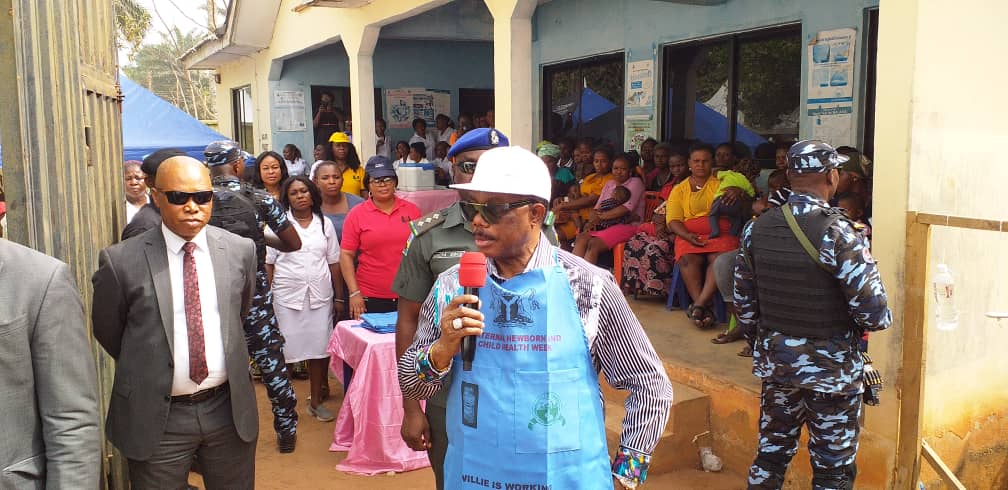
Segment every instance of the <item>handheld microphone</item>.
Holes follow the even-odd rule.
[[[478,296],[480,287],[484,287],[487,273],[485,254],[478,252],[465,252],[460,260],[459,279],[460,285],[464,287],[464,294]],[[462,349],[463,370],[470,371],[475,354],[476,340],[474,336],[467,336],[463,338]],[[478,303],[465,305],[467,308],[478,309]]]

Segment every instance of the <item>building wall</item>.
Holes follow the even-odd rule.
[[[459,88],[493,89],[492,55],[492,43],[475,41],[432,41],[397,39],[379,39],[374,56],[374,78],[376,87],[385,89],[413,87],[450,90],[452,103],[451,117],[456,118],[459,108]],[[305,119],[310,129],[313,114],[309,103],[312,85],[349,86],[349,61],[341,43],[337,43],[285,61],[280,81],[269,82],[270,90],[303,90],[306,98]],[[296,143],[308,159],[313,145],[312,131],[294,132],[278,132],[273,128],[271,139],[273,148],[279,148],[288,143]],[[413,129],[389,129],[387,135],[394,141],[409,139]],[[382,103],[384,116],[384,99]]]
[[[691,5],[672,2],[621,0],[556,0],[539,5],[533,18],[533,66],[538,67],[533,73],[535,120],[542,121],[542,95],[541,66],[595,55],[623,51],[627,62],[650,60],[655,62],[656,73],[661,73],[662,46],[668,44],[801,21],[804,41],[809,42],[818,31],[841,28],[855,28],[862,35],[864,8],[878,6],[878,0],[765,0],[757,2],[746,0],[727,0],[724,4],[713,6]],[[659,94],[661,87],[660,75],[656,75],[654,82],[656,101],[650,108],[626,108],[626,115],[651,115],[660,125],[661,103]],[[802,101],[806,98],[805,80],[807,67],[803,51],[802,72]],[[800,130],[803,137],[810,135],[807,118],[803,118]],[[855,70],[855,87],[860,87],[863,71]],[[860,105],[861,95],[855,91],[854,107]],[[855,123],[852,134],[859,135],[859,124]],[[541,125],[537,125],[535,132],[537,141],[541,132]],[[863,45],[859,37],[858,46]]]
[[[951,10],[931,2],[919,2],[915,43],[910,141],[909,209],[927,213],[1008,221],[1008,208],[998,200],[1008,179],[1008,167],[999,164],[1004,158],[1001,145],[1008,130],[1008,123],[1003,116],[1008,110],[1008,101],[996,93],[1008,69],[998,64],[987,64],[981,76],[975,69],[976,58],[961,55],[964,42],[981,50],[1005,44],[999,32],[1008,13],[1008,3],[979,0],[964,0]],[[987,318],[986,311],[1008,311],[1008,233],[984,232],[933,226],[929,266],[944,262],[952,268],[956,281],[956,305],[960,316],[956,331],[937,330],[933,308],[926,313],[929,331],[927,339],[924,415],[924,436],[968,488],[1008,488],[1008,378],[1004,374],[1008,369],[1008,321]],[[938,488],[930,471],[921,473],[930,488]]]

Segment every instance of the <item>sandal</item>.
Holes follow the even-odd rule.
[[[716,321],[715,317],[711,309],[703,305],[692,304],[688,312],[688,314],[694,325],[701,329],[707,329],[714,325]]]
[[[716,337],[710,340],[713,344],[725,344],[734,342],[742,339],[743,337],[741,330],[742,329],[736,328],[735,329],[721,333]]]
[[[746,345],[741,351],[737,353],[738,356],[743,357],[753,357],[753,349],[750,345]]]

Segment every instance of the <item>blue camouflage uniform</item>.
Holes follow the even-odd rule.
[[[753,227],[763,216],[749,223],[743,231],[734,274],[734,301],[740,327],[758,331],[753,354],[753,373],[763,380],[759,429],[758,452],[748,476],[749,489],[779,489],[783,485],[786,469],[795,453],[802,425],[807,425],[810,436],[809,448],[814,477],[812,484],[813,489],[853,488],[862,402],[864,362],[858,344],[861,332],[885,329],[892,323],[892,316],[877,267],[870,253],[867,241],[849,220],[835,217],[839,213],[824,200],[796,191],[788,199],[788,206],[780,212],[790,212],[799,222],[817,213],[833,217],[821,236],[809,237],[811,242],[819,242],[818,257],[821,269],[838,282],[846,302],[848,325],[843,332],[820,337],[790,335],[771,329],[762,321],[757,282],[768,279],[754,269],[753,244]],[[829,163],[817,171],[807,157],[790,168],[798,173],[831,171]],[[789,272],[761,270],[776,277]]]
[[[265,268],[266,245],[264,241],[256,243],[257,263],[256,290],[244,327],[250,356],[259,368],[271,403],[274,417],[274,428],[279,436],[293,436],[296,432],[298,417],[296,411],[296,397],[289,378],[283,351],[284,341],[277,324],[274,312],[272,294],[268,284]],[[267,226],[276,233],[280,232],[292,225],[286,214],[269,193],[256,189],[253,196],[258,224],[260,228]],[[222,187],[237,193],[242,192],[242,185],[236,176],[215,177],[213,181],[214,187]]]

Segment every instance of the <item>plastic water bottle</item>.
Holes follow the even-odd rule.
[[[720,472],[723,467],[721,458],[714,454],[711,447],[700,447],[699,451],[702,467],[705,472]]]
[[[945,264],[938,264],[933,279],[934,296],[936,308],[936,326],[939,330],[943,330],[947,331],[956,329],[958,325],[958,314],[954,302],[954,278],[949,267]]]

